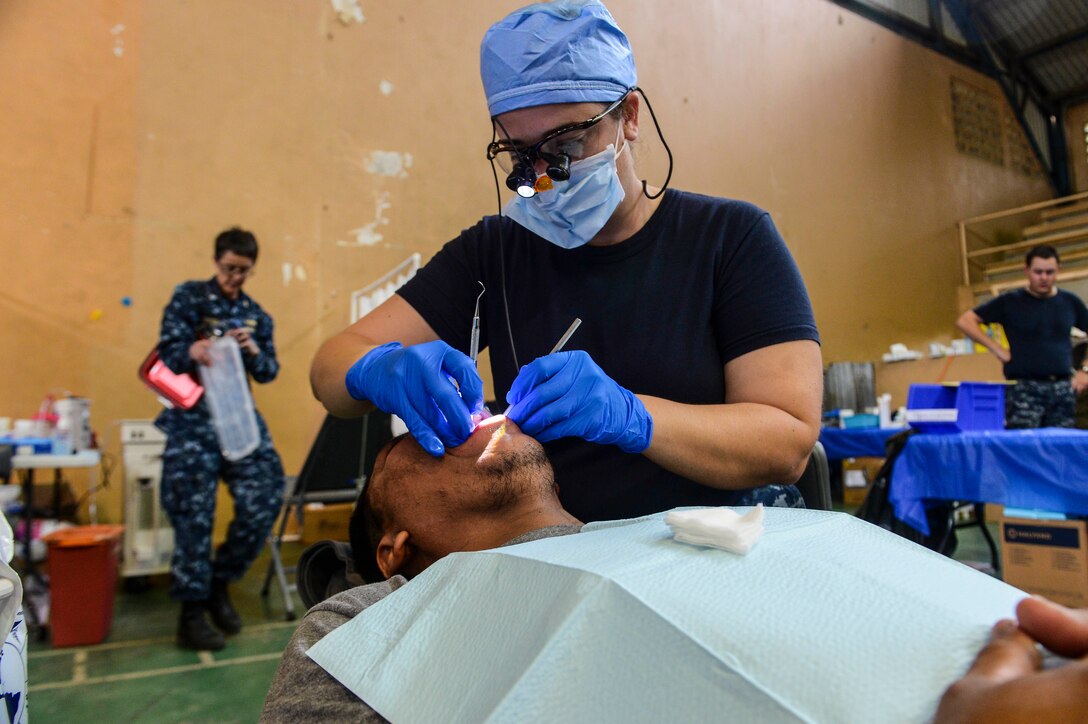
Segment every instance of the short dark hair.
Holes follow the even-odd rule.
[[[349,523],[349,538],[355,570],[368,583],[379,582],[385,578],[377,564],[376,558],[377,548],[383,534],[385,522],[380,511],[373,506],[371,493],[374,488],[372,484],[374,474],[372,470],[364,483],[363,487],[358,496]],[[379,453],[405,437],[409,434],[403,433],[394,437],[383,445]]]
[[[370,504],[368,493],[369,486],[365,484],[356,501],[349,523],[349,539],[355,571],[361,576],[366,583],[374,583],[385,579],[377,564],[376,557],[377,546],[381,539],[383,527],[383,521],[380,515]]]
[[[1058,251],[1053,246],[1047,245],[1037,245],[1028,251],[1025,260],[1025,267],[1030,267],[1034,258],[1050,259],[1053,258],[1059,265],[1061,262]]]
[[[233,227],[220,233],[215,239],[215,260],[219,259],[226,253],[230,252],[256,261],[258,256],[258,243],[256,237],[250,232],[239,227]]]

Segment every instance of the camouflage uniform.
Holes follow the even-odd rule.
[[[233,462],[223,459],[206,403],[202,398],[191,410],[167,409],[160,414],[155,423],[167,434],[161,489],[162,505],[173,523],[175,538],[170,596],[179,601],[201,601],[209,598],[213,576],[229,582],[240,578],[258,555],[283,503],[284,472],[263,417],[257,412],[260,441],[258,448],[244,459]],[[223,295],[214,277],[209,281],[189,281],[178,286],[164,311],[158,352],[167,366],[176,373],[196,372],[196,364],[189,356],[189,347],[200,338],[245,325],[261,353],[257,355],[241,352],[246,370],[259,384],[273,381],[279,369],[273,342],[273,321],[244,291],[233,301]],[[235,516],[229,527],[226,541],[211,555],[211,538],[218,479],[222,478],[234,500]]]
[[[1015,385],[1006,390],[1006,428],[1011,429],[1037,428],[1044,427],[1074,427],[1076,400],[1070,381],[1066,378],[1054,380],[1018,380]]]
[[[805,508],[805,503],[798,489],[794,485],[772,484],[744,491],[734,505],[741,506],[754,506],[761,503],[766,507]]]

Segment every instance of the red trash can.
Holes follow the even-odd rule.
[[[124,526],[118,525],[91,525],[67,528],[56,531],[42,538],[48,547],[48,562],[50,577],[50,623],[53,647],[96,644],[104,640],[111,628],[117,572],[119,542]]]

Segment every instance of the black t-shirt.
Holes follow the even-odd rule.
[[[502,216],[488,216],[447,245],[398,292],[453,348],[468,351],[474,305],[482,282],[487,290],[481,302],[480,348],[489,347],[496,394],[504,410],[505,396],[517,372],[504,314],[502,268],[518,365],[546,354],[577,316],[583,322],[564,350],[585,350],[615,382],[634,392],[692,405],[724,402],[724,363],[765,346],[796,340],[818,340],[813,314],[799,271],[767,213],[747,203],[669,190],[646,225],[628,240],[611,246],[563,250]],[[686,505],[729,505],[738,493],[709,488],[664,470],[641,455],[624,453],[614,448],[567,437],[544,445],[555,468],[562,504],[582,521],[632,517]]]
[[[1000,295],[976,308],[975,312],[984,323],[1001,323],[1009,342],[1011,361],[1003,366],[1006,379],[1029,379],[1053,375],[1069,377],[1072,367],[1072,346],[1069,338],[1072,326],[1088,332],[1088,309],[1078,297],[1071,293],[1059,289],[1055,295],[1044,298],[1035,297],[1025,289],[1016,289]]]

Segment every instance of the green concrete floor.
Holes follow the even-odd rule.
[[[151,588],[141,593],[126,592],[119,586],[114,609],[112,629],[106,641],[96,646],[53,649],[47,641],[30,640],[28,709],[35,724],[78,721],[117,722],[256,722],[267,690],[281,654],[297,623],[284,620],[284,602],[274,581],[267,601],[260,596],[269,557],[265,552],[243,580],[232,586],[232,597],[246,625],[241,634],[230,638],[225,649],[215,653],[178,650],[174,638],[179,606],[168,599],[166,577],[151,578]],[[985,571],[991,556],[978,527],[960,530],[955,558]],[[288,544],[283,553],[288,564],[293,564],[303,547],[298,544]],[[300,618],[304,610],[296,593],[293,598]],[[850,513],[855,510],[838,505],[836,509]],[[996,525],[988,524],[993,536],[997,535]]]
[[[150,577],[148,590],[134,594],[118,586],[111,631],[103,644],[82,647],[52,648],[50,642],[31,638],[28,659],[29,680],[28,711],[34,723],[79,721],[116,722],[256,722],[280,657],[298,621],[286,621],[284,601],[274,579],[267,600],[260,596],[269,559],[266,551],[242,580],[231,587],[232,599],[245,624],[241,633],[228,639],[227,647],[218,652],[198,652],[180,649],[174,644],[179,606],[167,597],[167,576]],[[286,544],[283,553],[288,565],[293,564],[303,547],[298,544]],[[304,610],[296,592],[292,593],[299,618]]]

